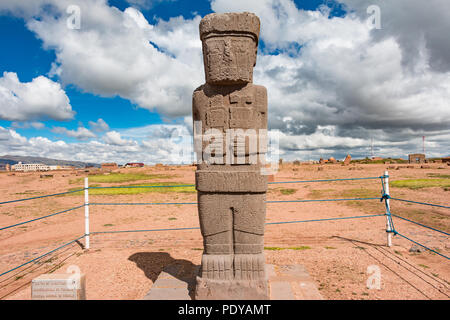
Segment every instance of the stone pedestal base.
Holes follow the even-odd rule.
[[[181,265],[168,265],[158,277],[148,294],[142,299],[147,300],[166,300],[219,299],[228,300],[239,299],[243,300],[250,299],[259,299],[255,296],[261,296],[264,291],[264,283],[259,287],[255,284],[253,291],[250,291],[248,285],[244,288],[239,286],[236,282],[233,286],[225,287],[223,284],[210,282],[211,280],[204,281],[197,276],[199,273],[199,266],[190,267],[186,271]],[[323,299],[315,283],[303,265],[289,265],[277,266],[268,264],[266,267],[266,275],[268,279],[268,289],[266,298],[260,299],[281,300],[321,300]],[[223,297],[208,295],[208,288],[213,289],[219,294],[223,291]],[[198,289],[194,288],[197,282]],[[238,292],[243,289],[243,293]],[[250,295],[255,295],[249,298]]]
[[[268,284],[267,280],[215,280],[196,277],[195,300],[269,300]]]

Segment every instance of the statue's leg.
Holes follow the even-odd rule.
[[[198,201],[200,224],[202,234],[204,241],[204,252],[202,258],[201,277],[207,279],[228,280],[233,278],[233,245],[232,222],[232,215],[230,207],[227,204],[228,196],[224,194],[211,194],[198,192]]]
[[[265,278],[264,240],[263,241],[264,232],[266,207],[265,202],[266,198],[266,194],[258,193],[260,194],[251,194],[239,195],[243,198],[235,202],[241,204],[234,208],[233,226],[234,234],[234,273],[235,279],[250,280],[257,280]]]

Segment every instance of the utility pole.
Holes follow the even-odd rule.
[[[372,160],[374,157],[373,142],[373,138],[371,138],[371,154]]]
[[[423,154],[425,154],[425,136],[423,136]]]

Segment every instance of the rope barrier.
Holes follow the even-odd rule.
[[[386,176],[382,176],[378,177],[356,178],[336,179],[314,180],[287,181],[283,182],[270,182],[267,184],[280,184],[299,183],[322,182],[344,181],[357,180],[363,180],[384,178]],[[180,187],[194,187],[196,184],[188,184],[184,185],[166,185],[168,186],[163,185],[143,186],[118,186],[90,187],[87,189],[102,189],[125,188],[164,188],[175,187],[173,188]],[[84,188],[60,193],[46,195],[14,200],[0,202],[0,205],[10,203],[25,201],[55,196],[73,193],[79,192],[85,190]]]
[[[47,195],[33,197],[21,199],[13,200],[8,201],[0,202],[0,205],[10,203],[25,201],[30,200],[36,199],[49,197],[61,195],[73,193],[82,191],[85,189],[78,189],[76,190],[75,190],[59,193]]]
[[[65,210],[51,214],[45,216],[30,220],[19,223],[5,227],[0,228],[0,231],[21,225],[39,220],[53,216],[57,215],[74,210],[84,207],[85,206],[84,204],[79,206]]]
[[[376,179],[385,178],[385,176],[378,176],[380,177],[376,177],[356,178],[352,178],[338,179],[334,179],[314,180],[301,180],[297,181],[277,182],[270,182],[267,184],[278,184],[297,183],[301,183],[320,182],[325,182],[342,181],[359,180],[363,180]]]
[[[101,189],[126,188],[157,188],[182,187],[194,187],[195,185],[193,184],[191,185],[154,185],[148,186],[144,185],[142,186],[113,186],[95,187],[89,187],[89,189]]]
[[[405,220],[410,222],[421,226],[435,231],[438,232],[445,234],[450,236],[450,234],[446,232],[436,229],[432,227],[427,226],[418,222],[405,218],[402,217],[394,214],[391,214],[394,216],[400,219]]]
[[[286,200],[270,201],[266,201],[266,203],[287,203],[306,202],[313,202],[332,201],[351,201],[370,200],[378,200],[381,198],[344,198],[342,199],[326,199],[306,200]]]
[[[46,256],[71,244],[85,237],[85,235],[84,235],[80,237],[62,245],[57,248],[42,255],[38,257],[28,261],[22,264],[7,271],[0,274],[0,277],[13,271],[30,263],[42,258],[42,257]]]
[[[450,206],[446,206],[433,204],[428,203],[420,202],[415,201],[407,200],[396,198],[391,197],[390,199],[399,201],[412,203],[426,205],[437,207],[445,208],[450,209]]]
[[[419,243],[401,234],[397,232],[397,236],[398,235],[422,247],[443,257],[449,260],[450,260],[450,258],[438,252],[437,251],[427,247],[422,244]]]
[[[339,220],[349,219],[366,218],[384,216],[384,214],[378,214],[376,215],[355,216],[349,217],[330,218],[295,221],[277,222],[266,223],[266,225],[289,224],[295,223],[314,222],[322,221]],[[91,234],[100,234],[117,233],[121,233],[144,232],[148,232],[169,231],[173,231],[190,230],[201,229],[198,227],[187,227],[185,228],[180,228],[158,229],[154,229],[132,230],[125,230],[111,231],[91,232]]]
[[[274,201],[276,200],[270,201],[266,201],[266,203],[293,203],[312,202],[333,201],[350,201],[371,200],[378,200],[381,198],[347,198],[343,199],[330,199],[308,200],[294,200]],[[187,202],[183,203],[91,203],[88,205],[194,205],[199,204],[196,202]]]
[[[336,220],[352,219],[363,218],[367,218],[371,217],[384,216],[384,214],[377,214],[379,215],[375,215],[357,216],[350,217],[330,218],[320,219],[306,220],[296,221],[278,222],[266,223],[266,225],[270,225],[289,224],[294,223],[313,222],[325,221]]]
[[[195,205],[198,203],[196,202],[187,202],[183,203],[91,203],[88,205]]]

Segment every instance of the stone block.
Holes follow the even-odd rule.
[[[85,274],[72,274],[68,273],[66,274],[44,274],[32,280],[31,290],[32,292],[32,300],[86,300],[85,285]]]

